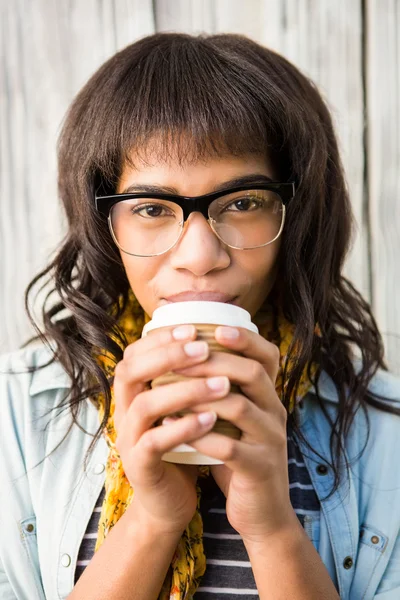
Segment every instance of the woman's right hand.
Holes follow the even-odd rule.
[[[174,328],[163,328],[129,345],[125,350],[123,360],[118,363],[115,370],[114,387],[115,406],[114,421],[117,434],[116,445],[126,475],[135,492],[131,506],[141,521],[157,526],[160,532],[171,533],[181,533],[193,517],[197,503],[196,482],[198,474],[198,466],[169,463],[162,460],[162,455],[182,443],[188,443],[203,436],[212,429],[216,417],[215,413],[204,413],[212,416],[213,420],[205,425],[200,424],[199,413],[188,414],[167,425],[153,426],[164,417],[205,402],[225,397],[229,393],[230,385],[227,377],[220,378],[224,386],[219,393],[208,387],[206,378],[196,378],[149,389],[149,381],[168,372],[204,362],[209,358],[208,343],[195,341],[197,333],[194,325],[185,325]],[[192,355],[195,348],[203,351],[199,354]]]

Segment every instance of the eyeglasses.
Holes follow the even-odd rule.
[[[227,246],[237,249],[252,249],[265,246],[275,241],[282,232],[285,220],[286,206],[295,193],[295,183],[275,183],[271,183],[242,186],[195,197],[187,197],[161,193],[157,194],[143,192],[100,196],[95,196],[96,209],[107,218],[110,231],[113,238],[120,250],[128,254],[141,257],[158,256],[170,250],[179,240],[183,232],[185,222],[191,213],[199,212],[205,217],[216,236]]]

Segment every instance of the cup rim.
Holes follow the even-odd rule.
[[[226,303],[209,301],[187,301],[166,304],[154,310],[151,320],[143,327],[142,337],[146,336],[148,332],[158,328],[184,324],[200,324],[221,325],[237,327],[241,327],[256,333],[258,333],[258,328],[251,320],[251,316],[248,311],[238,306]]]

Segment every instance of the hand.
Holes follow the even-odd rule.
[[[242,394],[230,394],[222,399],[204,402],[193,407],[195,412],[214,410],[220,418],[230,421],[242,431],[241,440],[236,440],[220,434],[210,432],[190,444],[198,451],[221,460],[224,464],[211,467],[211,472],[227,499],[226,506],[227,517],[232,527],[239,532],[244,540],[252,541],[265,540],[265,537],[288,528],[298,520],[290,502],[287,454],[286,411],[275,391],[275,382],[279,368],[279,349],[259,335],[243,329],[217,327],[214,338],[222,345],[241,352],[242,356],[219,352],[213,353],[209,360],[199,365],[177,371],[185,376],[208,377],[225,374],[231,382],[240,386]],[[239,332],[237,337],[223,337],[223,331]]]
[[[186,326],[178,330],[187,332],[186,339],[174,340],[172,328],[160,329],[128,346],[125,350],[123,360],[118,363],[115,370],[114,387],[115,404],[114,421],[117,434],[116,445],[127,477],[134,490],[133,504],[140,515],[141,522],[157,527],[157,531],[168,533],[181,533],[193,516],[197,503],[196,483],[198,471],[197,466],[167,463],[161,459],[162,455],[182,443],[192,443],[213,427],[216,417],[215,412],[207,426],[199,422],[199,414],[193,413],[182,417],[178,422],[168,426],[154,426],[162,417],[186,409],[190,409],[207,399],[211,401],[224,396],[229,392],[229,381],[224,377],[225,385],[221,391],[214,391],[208,387],[205,379],[193,379],[149,389],[148,381],[169,371],[204,362],[209,354],[206,342],[194,342],[203,348],[203,355],[189,356],[185,351],[186,344],[197,337],[195,326]]]

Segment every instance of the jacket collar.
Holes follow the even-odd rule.
[[[378,396],[382,396],[385,400],[398,405],[400,402],[400,378],[389,372],[379,369],[373,377],[368,386],[369,391]],[[336,387],[331,377],[324,371],[322,370],[319,381],[319,392],[320,396],[329,401],[334,403],[338,403],[338,395]],[[359,359],[354,360],[354,364],[356,371],[360,370],[361,363]],[[310,393],[317,394],[314,386],[310,389]]]
[[[71,386],[71,381],[67,373],[59,361],[56,360],[49,365],[42,368],[38,368],[32,375],[29,391],[31,396],[44,392],[57,389],[68,388]],[[37,351],[33,353],[32,366],[39,367],[49,362],[53,355],[49,348],[41,345]],[[52,344],[51,348],[55,348]]]

